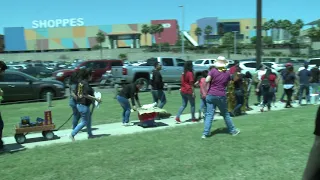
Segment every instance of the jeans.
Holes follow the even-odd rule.
[[[85,125],[87,128],[87,132],[89,136],[92,136],[91,119],[91,117],[90,106],[83,105],[81,104],[77,104],[77,109],[80,114],[81,118],[81,122],[74,128],[71,134],[73,136],[75,136]]]
[[[285,93],[287,96],[286,106],[291,106],[291,104],[293,92],[294,91],[293,88],[289,88],[291,89],[284,89]]]
[[[283,101],[286,94],[284,90],[281,96],[280,101]]]
[[[153,101],[157,103],[158,105],[157,107],[161,108],[162,109],[166,103],[166,98],[165,94],[163,90],[152,90],[151,92],[153,97]],[[158,104],[159,100],[160,102],[160,104]]]
[[[179,118],[180,118],[180,117],[184,110],[187,106],[189,100],[191,107],[191,115],[192,117],[190,118],[195,119],[195,97],[192,96],[192,94],[186,94],[181,92],[180,95],[181,93],[182,101],[182,106],[180,108],[176,117]]]
[[[129,123],[129,119],[131,112],[131,107],[128,99],[125,98],[121,96],[117,95],[117,97],[116,97],[118,101],[123,109],[122,118],[122,123]]]
[[[314,144],[310,152],[308,161],[303,175],[303,180],[316,180],[320,179],[320,137],[318,136],[316,136],[315,139]]]
[[[310,84],[311,90],[311,94],[319,94],[319,83],[312,83]]]
[[[251,88],[249,88],[247,92],[246,103],[246,108],[249,108],[249,100],[251,93]]]
[[[80,119],[80,114],[77,108],[77,106],[76,101],[72,98],[70,98],[69,103],[70,107],[72,108],[73,118],[72,123],[73,129],[76,127]]]
[[[4,121],[3,123],[1,112],[0,115],[0,149],[2,149],[4,145],[3,141],[2,140],[2,136],[4,125]]]
[[[207,98],[202,98],[201,96],[200,101],[200,107],[199,112],[203,112],[205,114],[207,110],[206,99]]]
[[[263,99],[263,107],[267,106],[269,110],[271,108],[271,104],[274,98],[275,94],[275,89],[271,87],[270,88],[264,89],[262,89]]]
[[[235,90],[235,94],[236,104],[235,108],[233,110],[233,114],[237,114],[241,113],[241,108],[244,104],[244,91],[240,89],[236,89],[238,90]]]
[[[309,104],[310,100],[310,95],[309,91],[310,89],[309,85],[302,85],[304,84],[300,85],[299,92],[299,104],[301,104],[303,93],[305,89],[306,92],[306,100]]]
[[[236,132],[236,129],[233,123],[229,113],[228,111],[227,100],[226,96],[219,96],[207,95],[206,99],[207,105],[207,110],[204,123],[204,128],[203,135],[208,136],[210,135],[211,131],[212,122],[214,118],[215,109],[218,107],[220,109],[220,113],[223,117],[224,119],[229,132],[232,134],[232,133]]]

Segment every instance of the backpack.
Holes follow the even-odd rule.
[[[269,89],[271,87],[269,79],[269,75],[268,78],[266,75],[261,82],[261,87],[264,89]]]

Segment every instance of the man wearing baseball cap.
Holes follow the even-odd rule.
[[[2,140],[2,133],[4,126],[3,119],[2,121],[1,111],[0,114],[0,151],[3,150],[4,146],[4,144]],[[0,79],[4,74],[5,70],[7,69],[7,65],[2,61],[0,61]],[[3,96],[3,92],[0,88],[0,95],[1,97]]]

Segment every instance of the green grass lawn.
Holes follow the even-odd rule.
[[[317,107],[311,105],[305,107],[290,109],[234,118],[235,125],[242,130],[241,134],[235,137],[225,134],[223,130],[215,130],[226,127],[223,121],[214,122],[212,131],[221,132],[205,140],[200,139],[203,128],[203,123],[184,126],[157,131],[128,135],[104,137],[92,140],[41,147],[12,154],[0,155],[0,169],[1,179],[8,180],[22,179],[27,180],[41,180],[46,179],[51,180],[68,180],[72,179],[83,180],[113,180],[126,179],[149,180],[153,179],[174,180],[188,179],[193,180],[269,180],[297,180],[301,178],[313,140],[313,134],[314,118]]]

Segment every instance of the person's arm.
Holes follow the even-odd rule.
[[[194,86],[199,86],[200,82],[201,79],[197,81],[194,83]]]
[[[260,88],[262,80],[264,80],[265,76],[264,74],[261,78],[261,81],[259,81],[256,89],[256,92],[259,92],[260,90]]]
[[[130,92],[131,104],[133,107],[133,109],[136,109],[136,105],[135,101],[136,93],[135,95],[136,91],[136,86],[137,85],[133,84],[129,87],[128,86]]]
[[[135,99],[138,105],[138,107],[141,107],[141,104],[139,99],[138,92],[136,92],[135,97]]]
[[[192,94],[195,95],[194,88],[194,78],[193,73],[189,72],[188,74],[188,78],[187,76],[190,85],[192,89]]]

